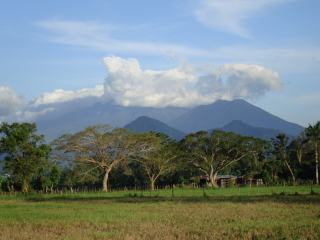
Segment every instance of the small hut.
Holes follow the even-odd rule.
[[[239,177],[232,175],[218,175],[217,178],[217,183],[219,187],[231,187],[237,185],[238,181],[237,182],[238,178]]]

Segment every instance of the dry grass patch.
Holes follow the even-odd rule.
[[[0,239],[44,239],[48,240],[55,239],[113,239],[117,240],[124,239],[238,239],[320,239],[320,195],[275,195],[257,197],[251,196],[234,197],[230,196],[177,198],[173,199],[167,198],[102,198],[103,200],[86,198],[64,199],[50,199],[40,200],[8,198],[0,200]]]

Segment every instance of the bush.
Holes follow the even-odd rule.
[[[0,191],[8,192],[12,192],[16,190],[21,188],[21,187],[18,181],[8,175],[4,175],[0,176]]]
[[[4,180],[3,176],[0,175],[0,191],[3,191],[2,186],[2,184]]]

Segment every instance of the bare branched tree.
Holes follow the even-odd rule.
[[[210,179],[211,186],[218,187],[217,182],[216,182],[218,173],[224,169],[246,157],[254,157],[257,151],[256,144],[259,140],[249,137],[240,136],[236,134],[219,131],[215,131],[210,134],[204,131],[188,135],[183,142],[184,148],[190,163],[206,176]]]
[[[175,144],[169,140],[166,136],[159,134],[149,133],[142,136],[143,141],[149,145],[148,151],[143,152],[136,156],[135,160],[142,166],[144,170],[149,181],[150,190],[154,190],[156,182],[160,176],[162,176],[171,172],[174,170],[176,165],[174,161],[177,156],[177,150]]]
[[[103,187],[103,191],[108,191],[108,181],[110,172],[119,164],[133,156],[138,151],[145,151],[146,146],[133,134],[124,129],[113,129],[109,126],[94,126],[72,135],[65,135],[54,141],[53,145],[54,145],[58,156],[61,158],[61,152],[64,157],[68,155],[74,162],[76,164],[88,166],[86,171],[81,174],[85,175],[98,168],[103,171],[104,174],[102,182]]]

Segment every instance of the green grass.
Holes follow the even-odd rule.
[[[320,239],[320,187],[313,187],[314,194],[310,194],[310,186],[296,186],[294,187],[275,187],[212,189],[199,189],[175,189],[173,198],[171,190],[145,191],[118,191],[107,193],[96,192],[90,193],[32,195],[0,195],[0,239]]]

